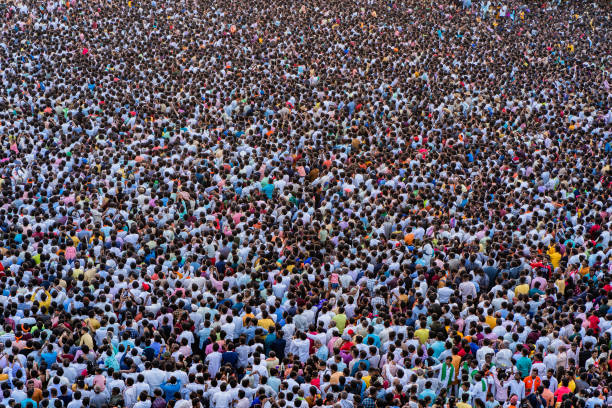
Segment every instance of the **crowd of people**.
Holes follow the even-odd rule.
[[[26,408],[520,408],[604,408],[612,405],[612,256],[611,9],[609,0],[472,1],[386,0],[60,0],[12,0],[0,6],[0,406]]]

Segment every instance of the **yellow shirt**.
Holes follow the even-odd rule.
[[[79,344],[79,346],[82,346],[84,344],[88,346],[90,350],[93,350],[94,348],[93,340],[90,334],[89,333],[85,333],[81,338]]]
[[[263,328],[268,331],[269,331],[269,327],[274,325],[274,321],[272,319],[266,318],[268,319],[262,319],[258,320],[258,326]]]
[[[243,319],[243,325],[246,324],[246,319],[249,318],[254,318],[255,316],[255,315],[251,313],[247,313],[244,317],[243,315],[242,321]]]
[[[334,385],[335,384],[339,384],[339,378],[343,376],[344,376],[343,372],[339,371],[334,373],[330,376],[330,384]]]
[[[46,307],[47,309],[50,307],[51,303],[51,296],[48,290],[44,292],[46,295],[46,299],[45,301],[39,300],[39,306],[42,307]],[[32,295],[30,301],[32,302],[36,300],[36,293]]]
[[[492,316],[486,316],[485,321],[490,327],[492,329],[496,327],[496,318]]]
[[[565,280],[561,279],[555,282],[555,284],[562,295],[564,295],[566,285]]]
[[[558,268],[562,257],[560,253],[556,251],[554,247],[551,246],[548,251],[547,253],[549,257],[554,269]]]
[[[88,323],[93,330],[98,330],[101,326],[100,322],[97,319],[93,318],[89,318],[85,319],[85,322]]]
[[[555,253],[549,255],[550,259],[554,269],[556,269],[559,267],[561,258],[562,258],[561,254],[557,252],[553,252]]]
[[[527,295],[529,291],[529,285],[527,284],[522,284],[517,286],[516,286],[514,291],[515,293],[515,295]]]
[[[87,270],[86,270],[84,274],[84,280],[88,282],[90,282],[94,279],[97,272],[95,268],[91,268]]]
[[[427,329],[422,328],[417,330],[414,333],[414,335],[418,338],[421,345],[426,343],[429,337],[429,330]]]

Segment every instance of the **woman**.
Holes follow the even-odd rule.
[[[116,371],[118,371],[121,369],[120,366],[113,349],[109,347],[106,352],[106,356],[104,358],[103,363],[105,368],[107,369],[111,368]]]

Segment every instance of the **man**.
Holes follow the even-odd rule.
[[[368,391],[369,391],[368,395],[362,402],[362,407],[365,408],[376,408],[376,391],[375,387],[371,387]]]
[[[603,402],[601,395],[601,391],[597,389],[594,389],[590,397],[587,399],[585,408],[603,408],[604,404],[604,400]]]
[[[508,342],[504,342],[500,345],[500,349],[495,356],[495,363],[497,367],[505,369],[512,367],[512,351],[508,347]]]
[[[431,367],[435,370],[439,370],[438,378],[438,382],[441,389],[446,388],[450,389],[455,378],[455,368],[452,362],[452,356],[448,356],[443,363],[433,367]]]
[[[462,297],[463,302],[465,302],[470,298],[474,299],[477,295],[476,287],[473,282],[470,278],[469,274],[464,274],[462,277],[462,282],[459,286],[459,292]]]
[[[516,368],[520,374],[521,378],[524,378],[528,376],[531,370],[532,366],[532,360],[528,357],[529,351],[527,348],[523,348],[522,352],[522,356],[517,360],[516,364]]]
[[[495,351],[490,347],[491,343],[492,342],[488,339],[484,339],[483,343],[483,347],[479,348],[477,352],[476,351],[476,356],[478,363],[478,364],[481,368],[482,366],[485,361],[485,357],[490,354],[490,355],[494,355]]]
[[[137,389],[134,384],[134,379],[129,376],[126,380],[126,387],[124,391],[123,390],[123,395],[124,401],[127,407],[130,408],[137,402],[138,398],[138,394]]]
[[[488,391],[488,385],[485,379],[483,378],[482,373],[478,372],[473,377],[474,382],[470,388],[470,393],[473,397],[472,399],[474,402],[477,398],[484,402],[486,399]]]
[[[525,385],[525,395],[528,396],[533,392],[537,391],[538,389],[541,385],[541,380],[538,374],[537,370],[533,369],[531,372],[531,375],[528,376],[523,380]]]
[[[219,352],[219,344],[215,342],[212,346],[213,352],[206,356],[206,361],[208,364],[208,369],[212,376],[216,375],[220,368],[222,363],[222,358],[223,356],[221,352]]]
[[[541,386],[543,389],[541,393],[541,397],[544,399],[545,403],[545,407],[553,407],[554,405],[554,395],[552,391],[549,388],[550,383],[549,383],[548,379],[544,379],[542,382],[543,385]]]
[[[515,374],[513,379],[509,381],[509,391],[510,395],[515,395],[517,398],[519,403],[524,399],[525,395],[525,383],[521,380],[521,376],[519,372],[515,373]]]
[[[554,396],[555,396],[557,400],[555,401],[558,403],[562,402],[563,398],[564,395],[572,393],[569,387],[569,379],[565,378],[562,381],[561,386],[555,391]]]
[[[426,381],[425,384],[425,388],[419,395],[419,400],[425,400],[428,396],[430,399],[430,405],[434,405],[436,398],[436,394],[432,389],[432,382],[430,381]]]
[[[94,344],[93,339],[87,327],[83,327],[81,331],[81,336],[79,342],[79,346],[86,345],[88,346],[90,350],[94,350]]]
[[[148,361],[146,365],[147,369],[143,373],[145,379],[151,390],[154,390],[160,386],[165,380],[166,372],[159,368],[159,361],[155,360],[152,365]]]
[[[92,407],[97,408],[101,408],[107,404],[109,400],[109,398],[108,394],[103,392],[101,387],[97,385],[94,388],[94,393],[91,397],[91,398],[90,402]]]
[[[554,375],[554,370],[551,369],[547,371],[545,382],[544,380],[543,383],[547,389],[548,389],[553,393],[557,390],[558,386],[558,381]],[[548,385],[544,384],[547,383]]]
[[[470,393],[466,393],[461,396],[461,402],[457,403],[457,408],[472,408],[472,404],[471,406],[468,402],[470,397]]]
[[[11,393],[11,398],[14,399],[17,404],[21,404],[20,403],[28,398],[27,394],[24,390],[24,384],[20,381],[15,381],[14,383],[14,387],[15,387]]]

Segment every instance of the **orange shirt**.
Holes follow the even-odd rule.
[[[547,388],[543,391],[542,396],[546,402],[547,407],[551,407],[554,406],[554,394]]]
[[[459,368],[461,361],[461,356],[457,355],[453,355],[452,358],[451,364],[452,364],[455,370],[455,376],[457,379],[457,373],[459,373]],[[456,379],[454,383],[458,382],[457,381]]]
[[[529,395],[532,391],[535,392],[541,384],[541,380],[540,377],[536,376],[535,379],[531,376],[527,376],[524,380],[525,386],[525,396]]]

